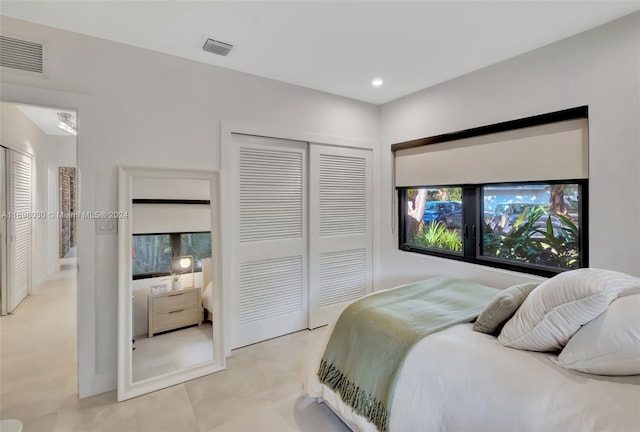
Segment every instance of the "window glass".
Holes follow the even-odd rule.
[[[194,257],[196,271],[201,269],[201,259],[211,257],[211,235],[208,231],[202,233],[189,233],[181,234],[180,239],[181,255],[190,255]]]
[[[551,276],[563,271],[588,266],[588,252],[585,237],[587,217],[582,212],[585,207],[588,185],[586,181],[578,180],[564,183],[553,181],[542,183],[537,182],[490,185],[471,185],[456,187],[437,187],[399,188],[400,215],[399,246],[401,250],[444,257],[479,264],[546,276]]]
[[[404,207],[405,211],[406,241],[409,245],[436,250],[458,253],[462,253],[462,222],[463,218],[462,193],[462,187],[447,187],[435,188],[416,188],[407,190],[407,199]]]
[[[194,256],[194,271],[201,271],[202,267],[201,259],[211,257],[211,232],[199,232],[197,233],[170,233],[133,235],[133,253],[132,268],[133,278],[137,279],[167,275],[172,272],[181,273],[189,273],[192,268],[184,269],[179,266],[179,257],[187,255]]]
[[[481,253],[485,257],[512,261],[525,262],[530,264],[561,269],[574,269],[580,266],[579,244],[580,240],[580,213],[580,188],[578,184],[564,183],[562,184],[527,184],[488,186],[482,187],[482,210],[484,226]]]
[[[171,269],[171,263],[172,251],[170,234],[153,234],[151,235],[133,235],[133,275],[159,273],[169,273]]]

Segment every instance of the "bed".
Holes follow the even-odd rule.
[[[503,346],[495,335],[473,331],[473,322],[455,324],[423,337],[410,349],[397,373],[397,378],[387,426],[383,428],[392,431],[433,431],[437,430],[468,431],[583,431],[589,430],[640,431],[640,375],[607,376],[580,372],[558,365],[558,352],[537,352]],[[330,326],[325,339],[310,359],[304,385],[307,394],[326,404],[353,430],[366,431],[380,431],[378,427],[343,401],[339,393],[320,381],[318,374],[323,354],[336,325],[336,321]],[[631,313],[637,312],[640,298],[640,279],[632,278],[629,288],[606,296],[607,305],[614,303],[615,299],[633,294],[633,303],[625,300]],[[624,374],[640,366],[640,355],[637,350],[624,360]],[[636,340],[640,332],[640,321],[633,322],[633,333],[630,337]],[[547,312],[546,317],[552,316],[555,311]],[[597,313],[598,320],[602,320],[602,313]],[[372,321],[366,325],[376,326]]]
[[[203,283],[202,286],[203,287],[201,299],[202,299],[202,305],[204,309],[205,319],[212,322],[213,316],[213,292],[212,285],[213,271],[212,258],[203,258],[202,261]]]

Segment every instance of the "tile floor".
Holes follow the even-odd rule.
[[[222,431],[253,432],[262,431],[345,432],[349,429],[335,417],[324,404],[318,404],[303,395],[300,379],[307,353],[326,330],[303,331],[233,351],[233,355],[227,360],[227,370],[117,404],[115,391],[79,400],[76,393],[75,281],[63,275],[44,284],[23,304],[15,315],[0,318],[0,418],[17,418],[23,421],[25,432],[119,431],[126,432]]]
[[[213,329],[210,321],[200,326],[194,326],[178,330],[158,334],[151,338],[140,336],[136,338],[136,348],[132,353],[132,376],[134,382],[160,375],[204,362],[213,360]]]

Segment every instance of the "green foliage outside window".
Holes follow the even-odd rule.
[[[195,261],[198,262],[204,258],[212,257],[211,246],[211,235],[208,233],[189,233],[180,235],[181,255],[189,255],[193,256]]]
[[[159,235],[139,235],[133,236],[133,254],[132,267],[133,275],[155,273],[168,273],[171,269],[171,260],[172,252],[170,234],[161,234]]]
[[[422,223],[417,233],[414,238],[413,244],[426,247],[448,250],[448,251],[461,252],[462,250],[462,242],[460,230],[449,230],[442,222],[431,222],[427,224]]]
[[[483,243],[483,256],[493,257],[564,269],[574,269],[579,268],[579,229],[575,222],[567,216],[560,214],[552,215],[560,222],[559,226],[554,226],[551,215],[547,214],[544,208],[537,207],[522,213],[507,233],[497,233],[493,231],[489,224],[485,224]]]

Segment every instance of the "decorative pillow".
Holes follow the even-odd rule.
[[[559,351],[580,327],[592,320],[605,311],[611,302],[619,296],[640,293],[640,279],[620,272],[596,269],[579,269],[559,274],[541,284],[530,294],[512,318],[506,323],[497,340],[504,346],[518,349],[534,351]]]
[[[516,311],[526,299],[530,292],[540,284],[538,283],[527,283],[523,284],[517,285],[508,288],[498,293],[480,314],[473,326],[474,331],[490,334],[493,334],[504,323],[513,316]]]
[[[607,311],[602,314],[597,318],[583,326],[568,342],[560,354],[556,363],[565,368],[598,375],[640,375],[640,295],[630,295],[618,299],[612,302]]]

